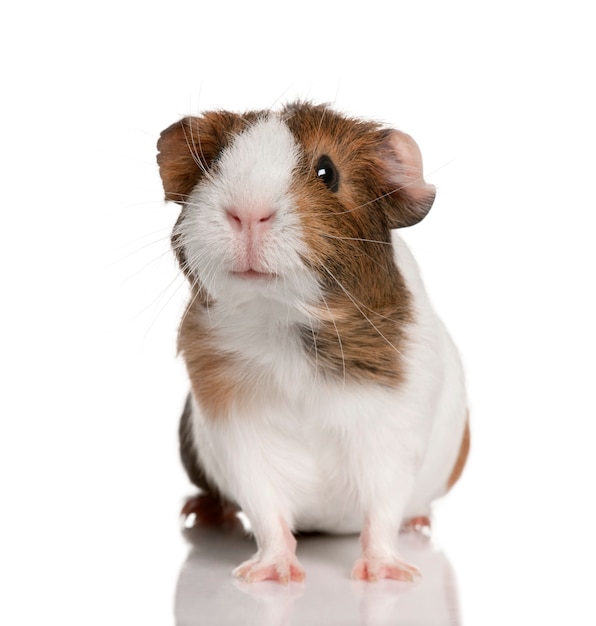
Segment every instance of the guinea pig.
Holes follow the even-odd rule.
[[[297,558],[295,532],[360,533],[361,554],[352,571],[354,579],[372,581],[385,578],[411,582],[421,573],[400,557],[398,545],[399,528],[429,523],[430,503],[447,492],[461,474],[470,447],[464,373],[457,350],[427,297],[414,257],[396,231],[423,220],[434,202],[435,188],[424,180],[420,149],[409,135],[374,122],[350,118],[326,106],[297,101],[277,111],[228,112],[214,111],[182,119],[163,131],[158,142],[158,163],[166,198],[182,206],[170,239],[178,262],[190,286],[190,299],[179,328],[178,346],[186,364],[191,388],[179,428],[181,457],[191,481],[202,490],[204,509],[219,518],[239,508],[247,516],[257,545],[256,554],[233,571],[243,581],[302,581],[305,573]]]

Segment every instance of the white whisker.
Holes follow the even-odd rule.
[[[389,246],[391,247],[393,244],[389,241],[376,240],[363,238],[351,237],[344,237],[340,236],[332,235],[328,233],[320,233],[325,237],[341,240],[350,241],[354,241],[361,242],[379,244]]]
[[[152,241],[113,261],[108,265],[112,266],[123,262],[131,257],[140,253],[144,250],[153,246],[160,244],[162,244],[170,238],[169,235]],[[139,270],[140,271],[155,261],[170,253],[169,246],[168,249],[157,257],[148,263]],[[132,276],[136,275],[137,271]]]
[[[346,382],[346,369],[345,356],[344,352],[343,345],[339,331],[333,315],[330,309],[327,301],[324,295],[321,294],[322,299],[325,306],[329,314],[336,333],[337,338],[342,360],[342,384],[345,389]]]
[[[400,350],[386,337],[366,314],[359,305],[357,300],[344,286],[341,282],[329,269],[325,264],[321,264],[321,266],[337,284],[371,326],[388,345],[397,353],[401,356],[403,356]],[[377,314],[376,312],[363,305],[366,309],[375,314]]]
[[[170,303],[174,297],[186,283],[181,275],[177,275],[161,292],[159,296],[154,299],[150,305],[149,305],[141,312],[138,315],[155,305],[163,298],[168,290],[174,285],[176,281],[180,281],[180,284],[174,289],[172,293],[166,301],[152,318],[142,339],[142,343],[145,342],[150,332],[162,313]]]

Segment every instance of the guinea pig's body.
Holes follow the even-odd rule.
[[[180,326],[179,343],[191,380],[191,391],[180,427],[182,459],[192,481],[204,490],[239,506],[249,518],[259,551],[234,572],[244,580],[301,580],[305,574],[296,558],[292,531],[361,532],[362,556],[352,571],[356,579],[413,579],[419,572],[398,557],[398,531],[405,520],[429,515],[431,501],[445,493],[462,471],[468,446],[467,409],[461,363],[453,343],[430,304],[411,253],[393,228],[410,225],[423,218],[434,200],[434,188],[423,181],[419,149],[409,136],[370,123],[345,118],[326,108],[298,102],[277,113],[208,113],[200,118],[187,118],[161,133],[158,158],[167,198],[184,206],[171,238],[180,264],[191,285],[191,299]]]

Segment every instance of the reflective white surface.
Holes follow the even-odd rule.
[[[444,554],[433,547],[429,539],[421,534],[409,533],[402,536],[402,552],[404,557],[421,568],[424,573],[423,579],[411,585],[390,581],[382,581],[374,584],[352,581],[348,575],[359,552],[357,537],[328,537],[316,535],[299,538],[298,555],[307,572],[307,580],[301,584],[293,583],[286,587],[270,582],[252,584],[242,583],[229,578],[232,567],[250,556],[254,549],[253,543],[239,530],[194,529],[186,533],[193,546],[182,568],[177,586],[175,614],[177,626],[192,626],[203,624],[262,626],[301,625],[325,626],[376,625],[408,626],[414,624],[445,626],[461,626],[457,584],[452,567]]]
[[[356,10],[343,3],[303,1],[282,7],[279,2],[111,1],[94,5],[58,0],[51,2],[3,3],[0,16],[3,96],[1,101],[0,322],[0,625],[143,626],[243,624],[305,626],[317,623],[492,626],[596,625],[596,364],[596,262],[594,24],[590,2],[385,2],[369,0]],[[393,583],[356,584],[348,576],[357,548],[356,538],[301,537],[298,549],[308,574],[304,587],[238,586],[229,573],[252,549],[249,539],[212,532],[196,533],[190,546],[177,528],[182,499],[192,493],[177,456],[176,429],[188,382],[175,352],[175,336],[187,290],[169,251],[168,236],[179,208],[165,205],[154,156],[158,133],[181,115],[202,109],[268,107],[297,97],[335,103],[342,111],[383,120],[413,135],[422,149],[427,180],[439,188],[430,216],[405,234],[420,264],[431,296],[461,350],[469,383],[472,431],[471,459],[460,484],[436,507],[432,544],[404,544],[404,552],[425,571],[422,581],[408,590]]]

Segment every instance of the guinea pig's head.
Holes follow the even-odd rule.
[[[395,271],[390,241],[390,229],[414,225],[426,215],[434,201],[435,189],[423,180],[420,150],[409,136],[376,123],[348,118],[325,106],[296,102],[277,112],[252,112],[241,114],[217,111],[182,119],[162,132],[158,145],[158,161],[166,198],[183,206],[171,238],[179,262],[192,286],[212,300],[229,294],[266,295],[278,298],[315,299],[320,291],[357,293],[363,287],[375,287],[382,290]]]

